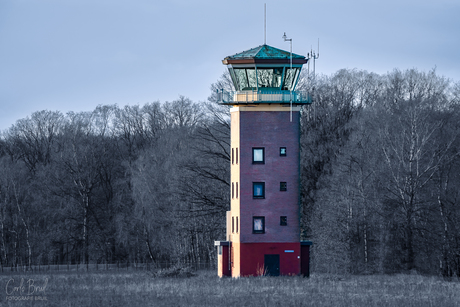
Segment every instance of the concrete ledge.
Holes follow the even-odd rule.
[[[216,246],[229,246],[229,241],[215,241],[214,244]]]

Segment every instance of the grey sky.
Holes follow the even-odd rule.
[[[383,74],[394,69],[415,68],[426,71],[436,67],[438,74],[460,81],[460,0],[414,1],[327,0],[323,1],[224,1],[214,0],[176,1],[142,0],[128,1],[106,0],[0,0],[0,130],[8,129],[17,120],[39,110],[90,111],[100,104],[141,104],[154,101],[171,101],[183,95],[197,102],[206,100],[210,93],[209,86],[219,78],[225,69],[221,62],[224,57],[261,45],[264,41],[264,3],[267,3],[267,44],[289,51],[289,43],[282,41],[283,31],[293,40],[293,52],[304,55],[320,41],[320,58],[316,66],[319,73],[330,74],[342,68],[356,68]]]

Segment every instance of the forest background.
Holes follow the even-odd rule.
[[[63,114],[57,111],[40,111],[18,121],[0,135],[0,266],[23,266],[55,264],[77,264],[122,262],[160,264],[217,263],[213,241],[225,238],[225,213],[229,208],[230,132],[229,107],[217,104],[216,89],[233,89],[227,72],[212,87],[208,102],[194,102],[183,96],[172,102],[156,102],[132,106],[100,105],[94,111]],[[383,75],[363,71],[343,69],[332,75],[312,78],[303,73],[297,89],[311,91],[314,103],[303,107],[301,121],[301,239],[313,241],[311,271],[344,274],[394,273],[411,271],[448,276],[460,276],[460,84],[437,74],[435,70],[424,72],[413,69],[404,71],[396,70]]]

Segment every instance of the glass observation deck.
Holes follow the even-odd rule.
[[[304,91],[292,91],[292,97],[290,91],[284,91],[276,90],[272,91],[262,90],[228,91],[222,89],[217,91],[218,103],[226,105],[233,105],[258,104],[262,103],[267,104],[291,104],[291,100],[293,104],[311,104],[311,98],[308,92]]]
[[[261,65],[257,65],[257,67],[245,67],[241,68],[233,67],[228,68],[234,84],[237,90],[253,90],[258,88],[276,90],[289,90],[294,89],[300,73],[300,67],[295,67],[291,68],[282,66],[278,67],[265,67]]]
[[[243,104],[291,104],[307,104],[311,103],[311,98],[307,92],[299,91],[295,91],[302,67],[308,60],[303,56],[295,54],[266,45],[261,46],[227,57],[223,60],[223,64],[227,65],[234,87],[237,91],[218,90],[218,102],[222,104],[234,105]]]

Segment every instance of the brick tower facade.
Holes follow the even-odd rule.
[[[301,105],[310,102],[308,95],[294,90],[302,65],[308,61],[305,57],[287,52],[267,45],[263,45],[227,58],[222,61],[228,66],[236,91],[232,92],[219,92],[220,103],[231,105],[231,200],[230,209],[227,213],[227,241],[215,241],[218,248],[218,276],[295,275],[308,275],[306,262],[309,255],[309,242],[300,242],[300,164],[299,160],[300,116]]]

